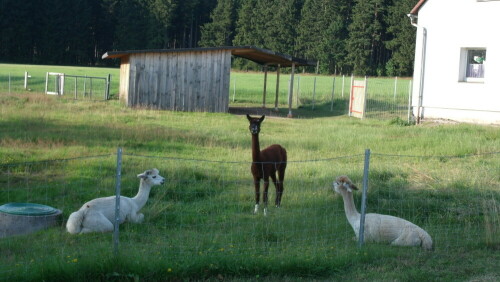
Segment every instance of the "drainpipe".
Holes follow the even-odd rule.
[[[426,46],[427,32],[426,28],[418,25],[417,21],[418,17],[418,15],[414,14],[409,14],[407,15],[410,19],[412,27],[413,26],[417,28],[421,28],[423,32],[421,56],[420,72],[419,91],[418,95],[417,116],[417,124],[421,123],[420,122],[422,106],[424,81],[425,67]]]

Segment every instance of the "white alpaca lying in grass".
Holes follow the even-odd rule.
[[[418,226],[406,220],[394,216],[368,213],[365,218],[365,222],[364,237],[366,242],[374,242],[389,243],[398,246],[420,246],[424,249],[429,250],[433,249],[433,243],[429,234],[424,230]],[[361,216],[356,209],[353,198],[352,190],[359,190],[347,176],[339,176],[333,184],[334,190],[343,197],[345,211],[347,219],[354,230],[357,239],[359,239],[360,221]]]
[[[107,197],[94,199],[86,203],[77,211],[72,213],[69,217],[66,226],[68,232],[73,234],[95,232],[109,232],[114,230],[116,196]],[[159,185],[164,183],[164,179],[156,168],[151,170],[147,170],[143,173],[136,176],[141,179],[138,193],[135,197],[131,198],[120,196],[120,224],[126,221],[137,223],[143,222],[144,214],[137,212],[146,204],[152,186]]]

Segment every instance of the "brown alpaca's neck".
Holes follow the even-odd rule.
[[[260,158],[260,150],[259,139],[258,134],[252,134],[252,158],[253,162],[257,162],[261,161]]]

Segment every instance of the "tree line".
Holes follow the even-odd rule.
[[[416,30],[409,22],[406,16],[417,0],[63,0],[0,0],[0,61],[12,63],[80,65],[116,65],[117,61],[100,59],[106,51],[252,45],[299,57],[319,61],[318,67],[306,70],[329,74],[393,75],[402,76],[412,76]],[[234,67],[242,69],[257,69],[258,66],[246,60],[233,60]]]

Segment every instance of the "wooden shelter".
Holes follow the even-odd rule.
[[[278,76],[276,90],[276,100],[275,105],[276,109],[279,86],[279,75],[281,67],[292,67],[291,84],[293,88],[293,78],[296,66],[314,66],[315,62],[309,61],[268,50],[251,46],[176,49],[121,51],[111,51],[103,55],[103,59],[114,58],[121,58],[119,98],[131,107],[140,106],[169,110],[188,111],[227,112],[229,103],[229,88],[231,64],[231,55],[251,60],[264,66],[265,74],[263,98],[265,102],[267,82],[267,66],[276,66]],[[289,94],[289,116],[291,116],[292,87]]]

